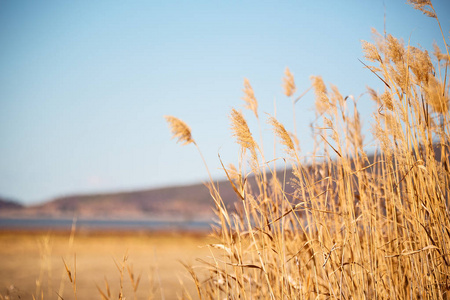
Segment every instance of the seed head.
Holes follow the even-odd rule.
[[[325,85],[321,76],[311,76],[310,79],[312,80],[312,84],[315,92],[316,98],[315,105],[316,103],[316,110],[320,113],[318,114],[322,114],[328,110],[329,106],[329,100],[327,94],[327,90]]]
[[[426,15],[433,18],[436,18],[436,15],[432,6],[432,4],[430,0],[408,0],[408,1],[412,6],[413,4],[414,9],[420,10],[421,11]]]
[[[256,145],[246,121],[243,116],[242,113],[233,108],[231,112],[230,121],[231,119],[231,127],[233,134],[233,136],[237,138],[237,143],[243,147],[243,148],[251,150],[255,148]]]
[[[270,117],[268,121],[273,127],[273,129],[275,133],[278,137],[280,141],[280,143],[286,147],[285,151],[290,155],[294,155],[292,154],[295,153],[295,149],[294,144],[289,134],[286,130],[284,126],[273,117]]]
[[[433,71],[433,66],[429,55],[427,51],[423,51],[418,48],[410,46],[409,51],[412,57],[410,60],[410,68],[415,76],[415,80],[416,84],[421,85],[422,83],[426,85],[428,81],[430,75]]]
[[[172,116],[164,116],[164,117],[168,123],[174,138],[178,138],[178,142],[182,142],[182,145],[186,145],[191,143],[195,143],[196,142],[192,139],[191,132],[190,128],[184,122],[177,118]]]
[[[248,79],[244,77],[244,87],[243,91],[244,93],[244,97],[242,98],[245,102],[246,103],[245,107],[253,112],[258,119],[257,107],[258,109],[258,103],[255,97],[253,89]]]
[[[289,69],[290,68],[286,68],[285,71],[285,76],[283,79],[283,84],[284,92],[286,96],[290,97],[296,92],[296,88],[293,75],[292,74]]]
[[[435,112],[443,114],[447,113],[449,109],[449,97],[447,89],[444,89],[443,84],[439,81],[433,76],[431,76],[427,86],[425,86],[426,100],[431,107],[432,107]]]
[[[381,63],[381,58],[375,45],[366,41],[363,40],[362,42],[362,46],[364,53],[364,57],[368,60],[373,62],[380,61]]]
[[[373,89],[367,86],[367,88],[366,86],[369,96],[370,94],[371,99],[377,103],[380,103],[380,100],[378,95],[376,91]]]
[[[384,105],[388,110],[392,111],[394,108],[394,104],[392,99],[392,95],[387,91],[381,95],[381,100]]]
[[[403,62],[403,59],[405,54],[405,50],[403,45],[403,41],[399,41],[398,39],[389,34],[387,37],[386,44],[387,42],[387,47],[388,57],[396,64]]]

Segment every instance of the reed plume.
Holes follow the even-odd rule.
[[[286,68],[285,71],[285,76],[283,79],[283,84],[284,94],[289,97],[290,97],[296,92],[296,88],[293,75],[292,74],[289,69],[290,68]]]
[[[430,76],[434,70],[431,60],[427,50],[422,51],[421,49],[411,46],[408,47],[411,56],[410,61],[410,68],[414,75],[414,80],[417,85],[425,84],[426,85]]]
[[[245,150],[249,151],[251,155],[251,158],[249,162],[252,170],[255,174],[260,172],[258,171],[259,167],[258,158],[257,152],[258,146],[254,139],[246,121],[242,113],[233,108],[230,115],[232,135],[236,138],[237,143]]]
[[[294,156],[295,152],[295,149],[294,144],[291,137],[282,124],[273,117],[268,118],[268,123],[272,125],[273,129],[273,130],[278,137],[279,139],[281,144],[285,146],[285,150],[289,155]]]
[[[173,135],[172,138],[178,138],[177,143],[180,142],[184,145],[189,145],[187,144],[194,143],[195,145],[195,141],[192,138],[191,134],[191,130],[188,125],[181,120],[175,117],[171,116],[164,116],[164,117],[168,123],[171,131]]]
[[[435,42],[433,45],[434,53],[433,53],[436,58],[437,58],[439,62],[442,61],[448,66],[450,61],[450,56],[447,54],[442,53],[439,47]]]
[[[429,0],[408,0],[409,3],[416,9],[423,12],[423,13],[429,17],[433,18],[437,18],[436,14],[432,5],[432,2]]]
[[[242,147],[251,151],[255,149],[256,144],[251,133],[246,121],[241,112],[233,108],[231,112],[230,118],[231,122],[231,129],[235,138],[236,136],[237,143]]]
[[[396,64],[405,62],[404,61],[405,55],[405,50],[403,41],[399,40],[391,35],[390,33],[387,37],[386,41],[387,51],[387,57],[391,60]]]
[[[258,111],[257,113],[258,106],[258,102],[255,97],[253,88],[250,84],[249,80],[246,78],[244,78],[244,90],[243,88],[244,95],[242,98],[246,104],[245,107],[246,108],[252,111],[253,111],[254,115],[258,118]]]
[[[380,100],[378,93],[372,88],[367,86],[367,91],[370,96],[372,100],[379,104],[381,103]]]
[[[369,42],[362,40],[364,41],[361,41],[364,54],[364,57],[368,60],[372,62],[380,61],[381,63],[381,58],[375,45]]]
[[[449,101],[450,101],[448,92],[440,81],[433,76],[431,76],[428,84],[424,87],[426,96],[426,101],[432,108],[435,112],[439,113],[444,114],[448,113],[449,107]]]
[[[394,108],[394,104],[392,98],[392,96],[389,91],[385,91],[381,96],[381,101],[384,106],[389,110],[392,111]]]
[[[329,106],[329,102],[327,94],[327,90],[325,85],[321,76],[311,76],[310,78],[312,82],[312,86],[313,86],[316,98],[315,105],[316,105],[316,109],[319,114],[323,114],[324,113],[328,110]]]

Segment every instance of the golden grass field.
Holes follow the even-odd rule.
[[[64,265],[63,257],[74,278],[74,255],[76,255],[76,283],[78,299],[102,299],[96,285],[98,285],[106,295],[105,277],[108,281],[112,299],[118,299],[120,287],[120,274],[114,260],[121,266],[124,255],[128,253],[127,264],[133,267],[135,282],[140,274],[141,276],[136,295],[138,299],[176,299],[183,294],[184,289],[195,295],[195,286],[187,271],[179,261],[195,265],[195,258],[209,256],[211,251],[206,247],[198,247],[213,242],[206,234],[146,233],[140,232],[75,234],[72,247],[69,246],[70,233],[60,233],[0,232],[0,295],[5,299],[32,299],[32,295],[39,299],[58,299],[57,293],[62,283],[65,289],[61,296],[65,299],[75,299],[70,281]],[[123,280],[124,284],[123,293],[124,299],[134,299],[134,294],[127,268],[125,268]],[[37,282],[40,278],[41,289]],[[179,283],[183,281],[184,287]]]

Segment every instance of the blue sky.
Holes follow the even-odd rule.
[[[371,27],[382,32],[385,12],[387,32],[430,50],[434,40],[443,45],[437,23],[401,1],[300,1],[0,1],[0,195],[28,204],[37,203],[60,196],[83,193],[111,192],[195,183],[208,179],[201,159],[193,146],[180,147],[172,139],[163,115],[175,115],[189,124],[215,178],[223,178],[217,154],[227,163],[238,163],[238,149],[230,135],[228,116],[232,107],[242,108],[243,78],[249,78],[259,102],[261,116],[265,112],[273,114],[275,100],[278,119],[293,131],[291,103],[283,94],[281,86],[284,69],[288,66],[294,75],[299,92],[309,88],[309,75],[322,75],[325,82],[337,85],[344,95],[361,95],[368,85],[381,90],[381,83],[357,61],[362,58],[360,40],[371,40]],[[308,124],[314,119],[313,94],[309,93],[296,107],[297,124],[303,156],[307,157],[313,146]],[[433,1],[447,37],[450,27],[450,1]],[[357,105],[362,112],[365,131],[370,129],[370,111],[375,107],[367,96],[361,98]],[[273,141],[269,126],[263,124],[264,142],[270,157]],[[254,133],[259,133],[250,113],[245,112]]]

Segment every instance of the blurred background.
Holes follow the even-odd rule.
[[[257,1],[0,1],[0,196],[29,206],[66,195],[129,191],[198,183],[208,178],[200,157],[192,145],[181,147],[175,144],[163,116],[173,115],[182,119],[191,127],[193,136],[203,153],[215,179],[223,179],[218,153],[225,163],[238,163],[239,153],[230,132],[228,116],[232,107],[243,109],[243,79],[249,78],[259,104],[259,115],[265,120],[265,112],[275,116],[292,132],[292,102],[283,94],[282,79],[287,66],[294,75],[298,95],[310,87],[310,75],[322,75],[326,84],[335,84],[344,96],[353,95],[356,99],[370,86],[379,91],[384,90],[381,82],[357,60],[362,59],[361,40],[372,41],[371,27],[403,38],[405,43],[431,49],[435,38],[440,32],[435,20],[425,16],[400,0],[390,1],[295,1],[281,2]],[[313,93],[309,92],[296,106],[297,123],[302,157],[307,158],[312,149],[312,139],[309,125],[315,118]],[[366,136],[365,145],[371,148],[370,115],[375,105],[367,94],[358,99]],[[444,31],[450,29],[450,2],[446,0],[433,1]],[[273,136],[268,125],[262,122],[266,156],[273,157]],[[255,136],[260,136],[253,115],[245,111]],[[442,39],[437,41],[443,50]]]

